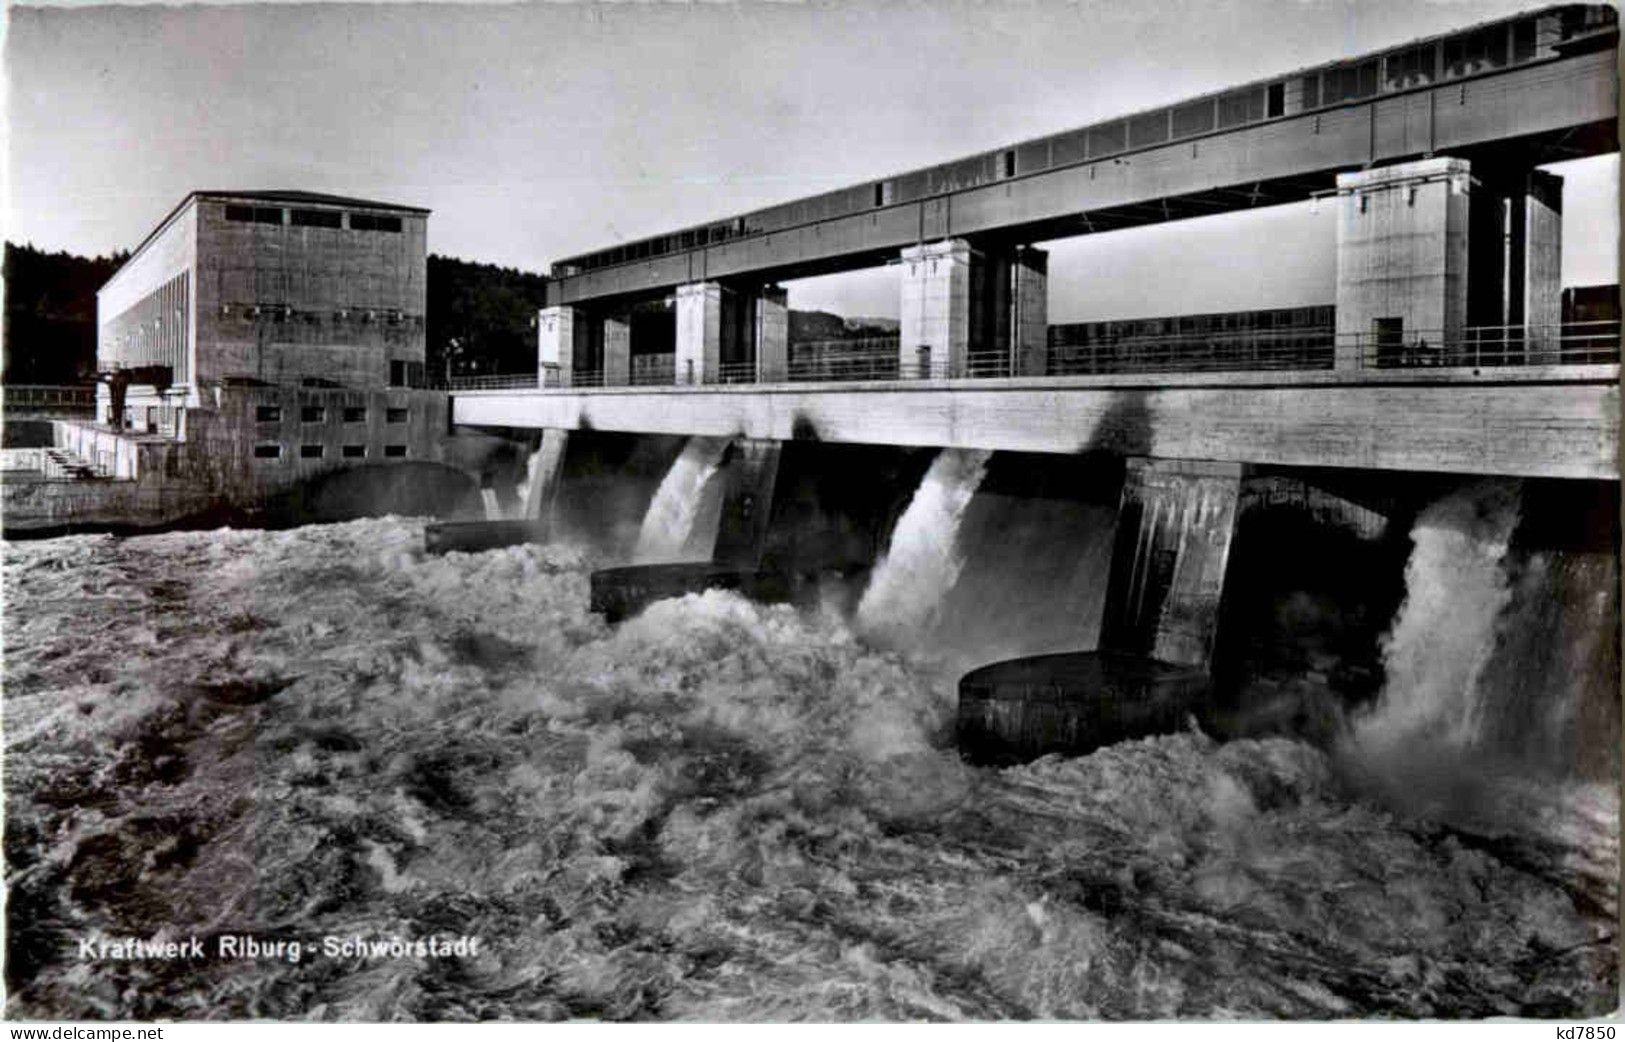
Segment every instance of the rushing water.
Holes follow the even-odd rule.
[[[717,480],[723,457],[730,443],[728,438],[696,436],[689,438],[659,486],[647,510],[639,533],[634,563],[647,564],[710,560],[721,506],[721,483]]]
[[[758,605],[719,591],[661,602],[616,628],[587,612],[588,555],[559,545],[426,557],[419,521],[390,518],[284,531],[74,537],[4,546],[9,1013],[41,1017],[924,1019],[1573,1015],[1614,1005],[1619,804],[1603,780],[1498,769],[1497,814],[1370,785],[1358,744],[1329,753],[1290,738],[1218,742],[1192,731],[1003,770],[967,767],[950,748],[955,674],[931,654],[879,650],[837,611]],[[1573,597],[1577,610],[1550,612],[1545,631],[1595,645],[1597,570],[1548,559],[1496,580],[1507,503],[1491,495],[1468,513],[1444,503],[1419,523],[1409,599],[1387,645],[1394,674],[1376,713],[1411,720],[1461,720],[1455,685],[1430,681],[1434,669],[1464,679],[1474,670],[1405,653],[1425,613],[1468,591],[1498,591],[1500,620],[1541,595]],[[268,939],[480,937],[470,957],[82,963],[74,953],[80,937],[153,936]],[[933,505],[923,537],[976,555],[1002,516]],[[919,603],[909,584],[985,597],[996,580],[936,563],[893,572],[895,604]],[[969,500],[980,465],[964,458],[927,498]],[[1450,642],[1452,654],[1478,657],[1497,627],[1455,620],[1479,635]],[[1416,726],[1414,754],[1441,747],[1437,728]],[[1463,755],[1434,759],[1467,777],[1481,764]],[[1490,699],[1476,733],[1491,735],[1503,701]],[[1411,687],[1438,703],[1438,713],[1410,704]],[[1492,656],[1535,654],[1499,641]],[[1068,567],[1087,576],[1093,552]]]
[[[481,491],[485,520],[503,520],[504,514],[496,490],[490,487],[483,487]]]
[[[948,593],[957,580],[965,561],[958,540],[962,519],[984,477],[991,451],[944,448],[938,453],[896,526],[884,555],[876,565],[856,612],[859,629],[891,647],[906,644],[935,627]]]

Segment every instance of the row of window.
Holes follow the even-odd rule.
[[[258,459],[281,459],[283,455],[283,446],[278,443],[263,443],[255,445],[254,456]],[[367,445],[350,444],[342,446],[340,452],[341,458],[348,459],[367,458]],[[300,446],[299,456],[303,459],[319,459],[325,456],[325,446],[320,444],[305,444]],[[383,453],[385,458],[406,458],[408,454],[407,445],[394,444],[384,446]]]
[[[277,405],[262,405],[256,407],[256,421],[262,423],[280,422],[282,418],[282,407]],[[327,406],[302,406],[300,412],[301,423],[317,423],[326,422]],[[368,409],[364,406],[346,406],[341,409],[343,423],[359,423],[366,422]],[[404,407],[387,407],[386,412],[386,424],[403,424],[408,421],[409,409]]]
[[[786,204],[714,224],[639,241],[557,262],[551,273],[556,278],[772,232],[881,207],[915,201],[1000,180],[1112,156],[1189,137],[1303,113],[1443,81],[1457,80],[1555,55],[1563,42],[1614,26],[1618,17],[1610,7],[1574,5],[1481,27],[1362,59],[1337,63],[1272,82],[1251,84],[1231,91],[1025,143],[1009,148]]]
[[[276,323],[299,321],[309,324],[316,324],[326,319],[336,322],[352,322],[365,325],[375,323],[390,326],[422,327],[424,323],[424,316],[407,314],[397,308],[364,308],[304,309],[282,304],[233,303],[229,302],[219,305],[220,318],[235,317],[243,322],[264,321]]]
[[[403,229],[401,217],[347,212],[228,204],[225,208],[225,220],[234,222],[338,229],[347,226],[350,230],[398,233]]]

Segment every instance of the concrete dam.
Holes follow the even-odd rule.
[[[1452,582],[1421,559],[1440,530],[1471,545],[1481,589],[1456,592],[1497,618],[1514,561],[1600,557],[1618,572],[1619,323],[1566,320],[1561,301],[1562,179],[1543,168],[1560,159],[1617,152],[1617,24],[1612,10],[1574,7],[1527,15],[951,164],[556,263],[539,323],[537,373],[455,391],[451,422],[535,445],[530,471],[498,482],[525,487],[526,516],[539,530],[591,541],[628,566],[598,583],[612,618],[685,589],[726,585],[770,599],[838,600],[879,643],[936,642],[976,670],[961,689],[961,735],[995,759],[1086,747],[1201,715],[1213,728],[1248,727],[1238,677],[1283,654],[1346,700],[1374,698],[1427,588],[1450,613]],[[1337,208],[1335,301],[1328,326],[1235,331],[1218,328],[1068,342],[1048,335],[1045,240],[1304,199]],[[899,265],[899,335],[830,349],[789,343],[783,280],[862,267],[882,258]],[[1617,634],[1617,595],[1595,588],[1592,622],[1563,617],[1588,632]]]

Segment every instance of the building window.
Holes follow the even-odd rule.
[[[1285,83],[1277,83],[1269,86],[1267,93],[1267,102],[1266,115],[1270,118],[1279,117],[1285,113]]]
[[[1013,150],[1006,150],[1003,154],[1002,158],[1003,168],[1003,176],[1007,178],[1015,176],[1016,170],[1016,152]]]
[[[407,454],[407,447],[404,445],[386,445],[384,451],[385,457],[392,458],[404,458]]]
[[[338,211],[325,211],[296,209],[291,212],[291,223],[296,226],[332,228],[336,229],[342,227],[342,214]]]
[[[407,422],[409,411],[407,408],[388,408],[386,411],[386,419],[388,424],[402,424]]]
[[[324,446],[320,444],[306,444],[301,446],[300,453],[301,458],[310,459],[319,459],[324,457]]]
[[[345,423],[360,423],[366,421],[367,411],[365,406],[347,406],[343,408],[342,416]]]
[[[283,209],[274,207],[258,207],[239,205],[228,205],[225,209],[225,218],[230,221],[282,225],[283,221]]]
[[[305,423],[319,423],[325,421],[325,407],[319,405],[315,406],[304,406],[301,410],[301,421]]]
[[[279,422],[281,419],[281,406],[271,406],[262,405],[256,407],[256,422]]]
[[[260,459],[279,459],[282,454],[282,448],[280,444],[257,444],[254,449],[254,457]]]
[[[342,458],[364,458],[366,455],[366,447],[363,445],[346,445],[342,447]]]
[[[350,229],[355,230],[363,230],[399,233],[402,229],[402,223],[400,217],[351,213],[350,218]]]

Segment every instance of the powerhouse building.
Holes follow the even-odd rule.
[[[109,478],[153,478],[153,471],[240,499],[297,483],[326,469],[436,457],[445,425],[445,395],[424,390],[427,209],[302,191],[194,191],[172,210],[98,293],[97,423],[70,428],[57,438]]]

